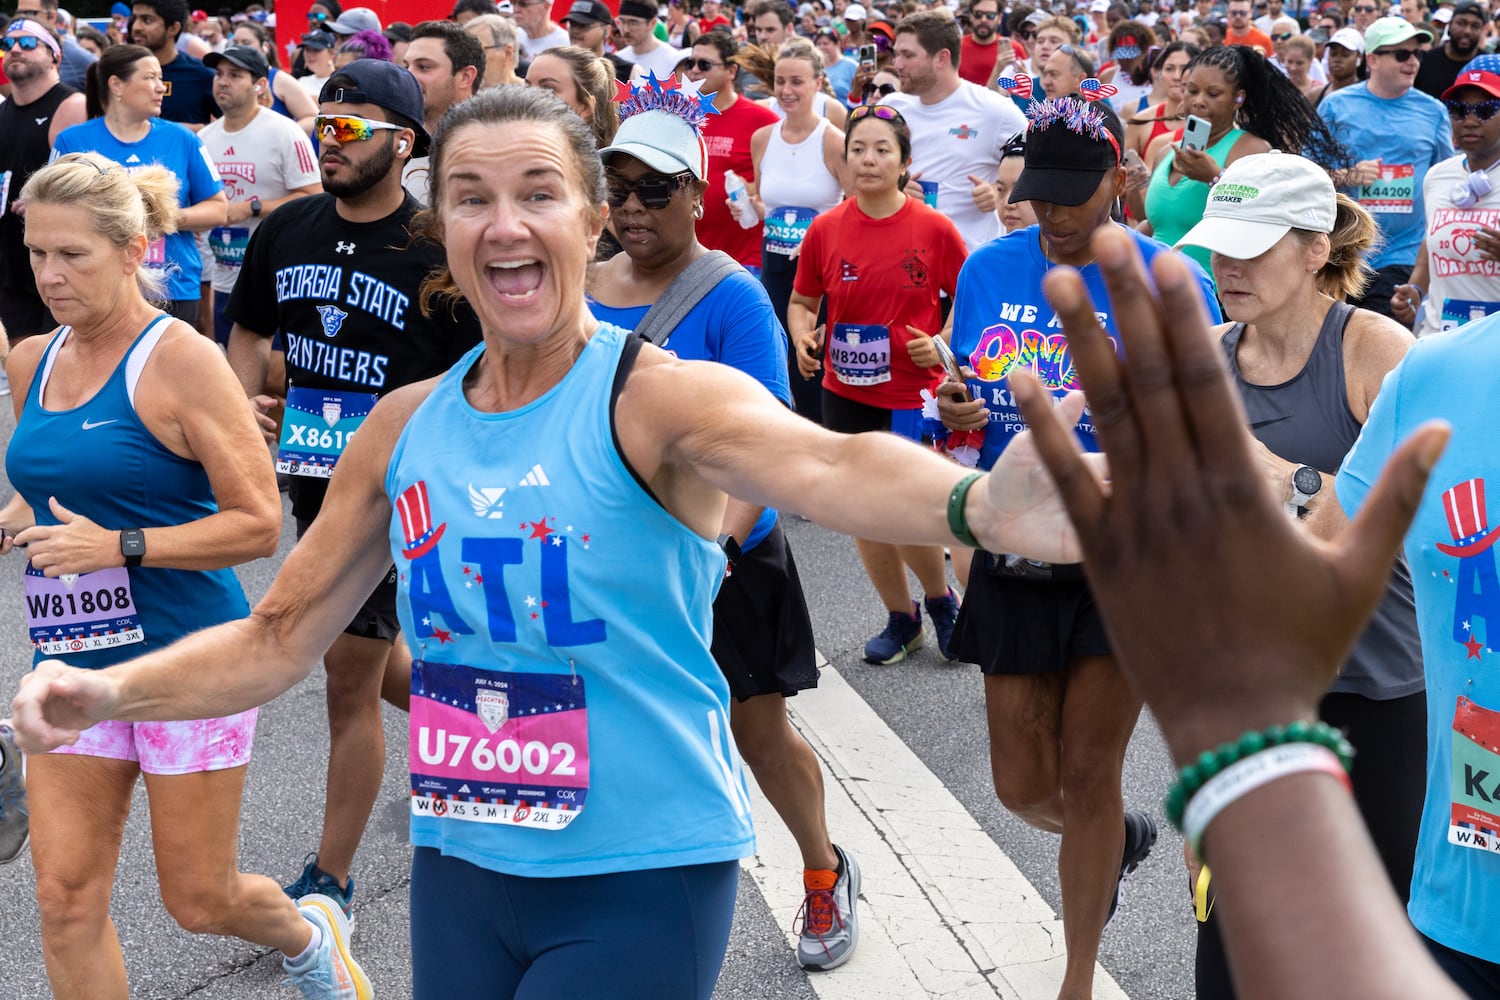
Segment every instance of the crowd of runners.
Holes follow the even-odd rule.
[[[893,672],[915,654],[981,674],[995,796],[1028,825],[1055,834],[1066,960],[1058,998],[1090,998],[1101,938],[1166,822],[1184,833],[1183,901],[1197,912],[1197,997],[1500,995],[1500,689],[1487,632],[1500,607],[1484,480],[1499,471],[1485,371],[1500,278],[1500,27],[1485,3],[1336,1],[1290,10],[1279,0],[809,2],[464,0],[410,23],[322,0],[303,10],[189,10],[183,0],[138,0],[98,18],[21,0],[0,33],[0,312],[15,430],[6,448],[0,551],[18,561],[33,661],[0,728],[0,864],[30,853],[48,981],[59,998],[129,995],[110,903],[122,835],[138,778],[149,798],[162,903],[186,933],[230,935],[280,952],[290,983],[308,998],[373,996],[353,943],[359,847],[388,765],[410,771],[414,994],[709,998],[728,945],[740,860],[756,852],[747,781],[755,779],[803,857],[795,962],[821,975],[858,958],[861,870],[826,815],[821,761],[788,719],[787,699],[818,685],[814,630],[784,520],[801,517],[854,538],[871,597],[866,663]],[[322,665],[330,751],[320,837],[271,874],[240,873],[236,851],[257,711]],[[1164,803],[1125,802],[1121,771],[1144,704],[1181,769]],[[287,515],[298,539],[260,603],[248,605],[232,568],[274,554]],[[385,746],[381,701],[410,715],[408,747]]]

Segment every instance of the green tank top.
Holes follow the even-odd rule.
[[[1145,205],[1146,216],[1151,225],[1155,238],[1172,247],[1203,217],[1209,191],[1209,185],[1182,176],[1174,186],[1169,180],[1177,148],[1171,147],[1153,172],[1148,188]],[[1216,143],[1204,151],[1222,168],[1237,139],[1244,134],[1242,129],[1232,128]],[[1199,263],[1212,280],[1209,250],[1190,246],[1182,251]]]

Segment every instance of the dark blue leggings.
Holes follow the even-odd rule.
[[[414,1000],[442,1000],[481,995],[490,1000],[587,997],[591,1000],[710,1000],[727,947],[736,896],[738,864],[728,862],[580,877],[532,878],[494,873],[430,848],[416,848],[413,859],[410,903]]]

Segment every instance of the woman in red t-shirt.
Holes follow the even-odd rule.
[[[844,156],[855,195],[813,220],[804,239],[787,316],[799,368],[805,377],[824,367],[822,411],[824,426],[842,432],[890,431],[920,441],[922,390],[931,386],[939,361],[932,334],[946,338],[940,294],[952,295],[966,254],[965,244],[951,220],[904,192],[911,155],[910,131],[900,113],[887,105],[872,105],[852,110],[844,140]],[[910,567],[922,585],[941,653],[946,657],[958,600],[948,586],[941,548],[894,546],[861,539],[856,542],[866,569],[888,611],[887,627],[865,645],[866,661],[885,664],[897,662],[924,640],[921,606],[911,599],[905,569]],[[826,339],[816,315],[827,297]]]

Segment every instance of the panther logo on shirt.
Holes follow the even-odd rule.
[[[321,305],[316,308],[322,320],[323,334],[329,338],[336,337],[344,321],[349,316],[347,312],[331,305]]]

